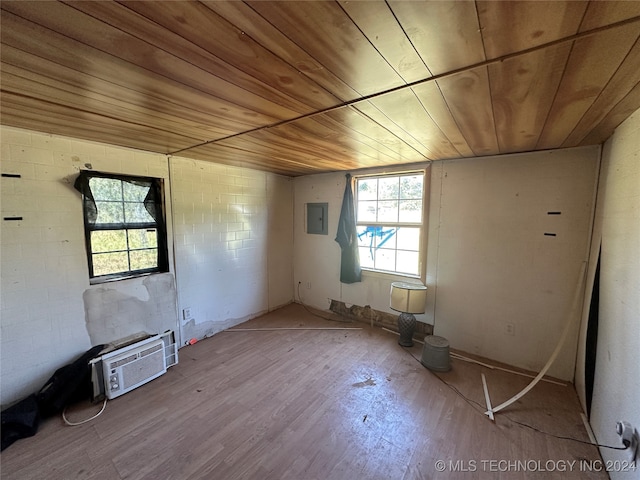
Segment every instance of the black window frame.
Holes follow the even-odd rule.
[[[94,284],[142,276],[155,273],[169,272],[166,219],[164,200],[164,180],[160,178],[106,173],[93,171],[82,171],[76,180],[74,186],[82,195],[85,242],[89,272],[90,283]],[[149,222],[129,222],[125,221],[118,223],[96,223],[98,218],[98,209],[90,187],[90,181],[95,178],[110,179],[141,186],[149,186],[149,190],[143,202],[132,202],[124,199],[124,195],[113,202],[123,202],[123,209],[125,203],[142,203],[153,220]],[[95,275],[91,235],[94,231],[120,231],[124,229],[127,240],[127,250],[116,250],[112,252],[127,252],[127,260],[129,269],[125,271],[100,275]],[[130,252],[142,250],[131,248],[128,243],[129,230],[155,229],[157,245],[157,266],[152,268],[136,269],[131,269],[131,261]],[[101,253],[113,253],[111,252],[96,252],[96,256]]]

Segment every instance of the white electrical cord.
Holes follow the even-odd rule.
[[[515,402],[531,390],[543,377],[554,362],[561,350],[568,333],[573,323],[573,317],[579,306],[582,291],[584,284],[587,266],[587,262],[583,261],[572,305],[563,331],[554,350],[546,364],[533,380],[523,389],[517,394],[501,404],[485,412],[486,415],[490,416]]]
[[[66,406],[64,410],[63,408],[62,414],[62,418],[65,423],[70,426],[78,426],[93,420],[102,414],[106,407],[107,402],[107,398],[105,397],[101,410],[98,413],[91,417],[87,419],[83,420],[79,422],[70,422],[66,417],[65,413],[66,411]]]
[[[589,445],[616,450],[627,450],[630,446],[624,446],[620,447],[601,444],[593,441],[586,441],[566,436],[559,435],[541,430],[533,426],[514,420],[508,414],[504,413],[500,416],[505,418],[511,422],[527,428],[541,434],[563,440],[567,440]],[[473,408],[477,412],[486,415],[484,411],[486,407],[478,402],[467,397],[456,387],[453,384],[449,383],[435,372],[429,371],[433,376],[459,396]],[[413,355],[407,348],[403,347],[404,351],[424,367],[420,359]]]

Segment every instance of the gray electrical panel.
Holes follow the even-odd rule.
[[[328,235],[328,203],[307,203],[307,234],[315,234]]]

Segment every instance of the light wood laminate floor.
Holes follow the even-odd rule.
[[[494,406],[512,396],[530,381],[526,378],[454,360],[451,371],[437,375],[420,365],[421,345],[406,350],[398,345],[396,335],[358,323],[344,325],[312,316],[299,305],[290,305],[235,328],[284,327],[363,327],[359,330],[300,330],[224,332],[180,350],[180,362],[161,377],[108,403],[103,414],[87,424],[70,428],[58,417],[44,421],[37,436],[17,441],[0,455],[2,479],[224,479],[465,479],[607,479],[607,473],[587,471],[601,459],[596,447],[544,435],[512,421],[522,422],[554,434],[588,440],[581,418],[579,404],[573,387],[539,383],[528,395],[498,414],[494,424],[483,413],[485,403],[480,374],[485,372]],[[88,417],[100,407],[86,403],[70,409],[68,416],[71,421]]]

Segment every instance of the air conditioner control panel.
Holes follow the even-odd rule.
[[[120,387],[120,383],[117,372],[116,370],[111,370],[109,378],[109,382],[110,390],[113,391],[117,391]]]

